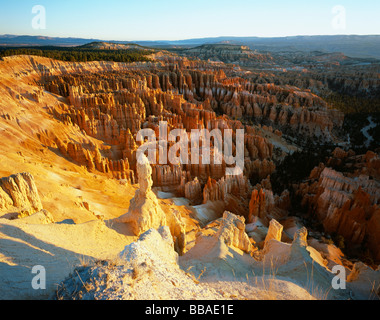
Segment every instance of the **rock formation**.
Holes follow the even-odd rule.
[[[33,176],[29,172],[24,172],[9,176],[10,177],[5,177],[0,180],[0,209],[2,213],[6,213],[14,210],[24,216],[30,215],[43,209],[36,185],[35,184]]]
[[[225,211],[221,220],[221,224],[218,231],[215,235],[216,238],[225,243],[229,246],[233,246],[240,249],[246,253],[250,253],[254,248],[249,240],[248,236],[245,232],[245,221],[244,217],[238,216],[230,212]]]
[[[267,244],[269,240],[275,239],[273,240],[281,241],[282,235],[283,226],[278,222],[274,219],[273,218],[270,222],[268,232],[265,239],[265,244]],[[264,247],[265,249],[265,246]]]
[[[227,201],[228,196],[232,195],[239,196],[243,198],[248,194],[249,187],[247,179],[244,175],[232,175],[223,177],[217,181],[209,177],[209,178],[203,190],[203,203],[207,203],[207,201],[215,201],[220,200]]]
[[[330,233],[335,233],[343,237],[345,243],[351,250],[360,246],[368,247],[377,261],[380,257],[378,248],[379,240],[377,236],[379,228],[379,211],[378,204],[380,197],[380,184],[377,179],[372,179],[367,175],[372,168],[367,168],[365,160],[363,161],[366,157],[360,156],[351,156],[351,157],[335,149],[333,158],[328,160],[330,164],[338,164],[342,168],[351,168],[355,166],[358,168],[355,173],[343,173],[321,165],[313,170],[310,175],[310,180],[306,183],[301,183],[298,188],[297,192],[302,198],[302,203],[309,212],[315,215],[322,224],[325,230]],[[345,159],[339,162],[332,159]]]
[[[137,162],[137,173],[139,185],[139,189],[136,190],[135,197],[131,200],[128,212],[116,220],[119,222],[131,224],[133,232],[137,236],[152,228],[158,229],[160,227],[166,225],[166,218],[165,214],[161,208],[157,198],[151,189],[153,183],[151,176],[152,170],[148,158],[142,153]]]
[[[250,197],[248,221],[250,223],[254,221],[255,217],[258,217],[267,227],[270,220],[273,219],[278,219],[283,217],[287,215],[290,204],[289,191],[285,189],[281,195],[273,195],[270,183],[266,184],[268,180],[264,179],[258,184],[254,187]]]
[[[277,81],[272,73],[248,71],[216,61],[191,60],[169,53],[155,54],[152,62],[127,64],[106,62],[70,63],[27,56],[6,58],[0,62],[0,89],[2,109],[0,116],[3,149],[8,141],[17,142],[9,155],[3,150],[8,165],[3,171],[8,172],[12,160],[29,168],[35,166],[39,181],[44,181],[43,174],[51,172],[56,181],[52,185],[65,189],[88,215],[89,209],[105,211],[104,200],[98,204],[91,195],[92,183],[113,204],[119,189],[126,197],[121,204],[115,202],[115,207],[126,208],[130,197],[128,212],[115,221],[127,224],[140,240],[129,245],[121,255],[140,264],[121,267],[117,270],[128,278],[123,284],[130,285],[130,278],[140,280],[149,285],[151,272],[161,281],[166,281],[162,273],[181,272],[176,264],[183,258],[191,265],[193,257],[198,257],[196,269],[216,266],[214,274],[226,275],[226,265],[236,267],[245,278],[248,268],[268,267],[274,258],[285,276],[301,274],[306,280],[315,261],[318,265],[318,281],[331,286],[331,266],[341,262],[350,271],[353,267],[352,280],[360,268],[347,262],[342,251],[330,244],[328,239],[319,242],[301,226],[285,218],[294,199],[301,199],[303,208],[320,221],[326,233],[339,234],[347,248],[369,250],[368,260],[379,261],[380,224],[379,197],[380,160],[376,151],[357,156],[352,150],[336,149],[330,158],[313,170],[307,180],[277,195],[271,185],[271,176],[282,159],[309,140],[316,143],[341,142],[337,134],[343,123],[343,114],[310,90],[302,89],[303,85],[323,88],[323,83],[296,81],[287,83],[285,75]],[[33,180],[29,174],[19,174],[0,180],[0,210],[2,217],[23,218],[12,222],[28,230],[37,230],[36,222],[42,230],[55,229],[53,216],[66,219],[73,213],[44,211]],[[230,176],[225,173],[232,166],[225,155],[220,163],[216,163],[217,145],[215,135],[208,144],[206,131],[216,130],[232,132],[231,158],[237,151],[237,130],[244,130],[244,169],[242,174]],[[184,137],[189,148],[192,130],[200,130],[200,139],[193,144],[199,148],[200,162],[160,163],[160,157],[169,155],[168,149]],[[141,128],[155,135],[156,162],[151,165],[145,155],[138,159],[138,148],[148,139],[139,135]],[[239,46],[234,53],[221,51],[212,54],[228,61],[237,59],[242,66],[247,59],[270,60]],[[167,122],[167,134],[178,128],[181,134],[170,141],[160,140],[160,122]],[[52,202],[59,200],[55,190],[48,192],[45,186],[43,199]],[[183,277],[173,278],[174,283],[170,290],[181,288]],[[110,285],[108,295],[121,284],[104,281]],[[164,269],[152,269],[151,262],[165,264]],[[101,221],[102,226],[101,230],[116,231]],[[211,163],[201,163],[209,151]],[[102,262],[98,261],[96,270],[104,271]],[[98,215],[91,214],[82,220],[94,219]],[[153,191],[165,196],[159,201]],[[120,216],[121,212],[113,211],[110,217]],[[74,180],[79,182],[73,186],[66,182]],[[125,293],[111,297],[129,297]],[[192,156],[190,149],[183,156]],[[138,189],[132,186],[138,180]],[[87,198],[78,201],[82,194]],[[354,86],[345,81],[347,87]]]
[[[135,263],[137,265],[139,265],[150,258],[157,259],[162,262],[167,263],[171,265],[176,265],[178,262],[178,254],[174,251],[174,247],[173,243],[171,239],[171,234],[169,228],[166,226],[160,226],[162,227],[149,229],[141,234],[138,241],[131,245],[127,245],[124,249],[119,255],[122,259]],[[149,261],[150,266],[153,261]]]
[[[184,193],[185,198],[189,199],[191,204],[197,204],[201,202],[202,196],[202,189],[199,181],[197,177],[194,177],[196,178],[192,181],[187,182],[185,185],[185,195]]]
[[[174,210],[163,211],[156,196],[152,190],[153,181],[152,180],[152,169],[148,159],[144,154],[141,154],[137,162],[137,172],[139,185],[139,189],[135,191],[135,196],[130,202],[129,210],[126,214],[116,219],[116,221],[130,224],[135,235],[138,236],[150,229],[156,229],[162,226],[169,226],[177,251],[181,255],[183,254],[186,246],[186,242],[185,225],[179,213]]]
[[[85,148],[72,142],[57,143],[60,151],[91,171],[96,170],[119,179],[125,179],[133,183],[136,170],[136,151],[139,145],[136,139],[137,132],[143,128],[151,128],[158,136],[158,123],[165,120],[168,124],[168,129],[184,129],[188,135],[192,129],[233,129],[245,129],[245,159],[244,174],[259,181],[265,178],[275,170],[273,159],[273,145],[252,126],[241,122],[245,117],[251,117],[254,123],[271,122],[271,131],[290,130],[302,136],[319,137],[329,141],[332,136],[332,129],[341,127],[341,121],[335,121],[336,116],[318,96],[294,87],[255,83],[244,78],[229,78],[221,67],[214,70],[204,69],[204,62],[190,62],[183,58],[160,55],[159,59],[163,64],[160,68],[150,64],[125,68],[125,64],[106,66],[101,73],[89,72],[83,73],[61,67],[56,70],[52,68],[41,76],[41,84],[49,91],[67,98],[68,104],[63,103],[48,107],[51,113],[65,124],[77,126],[90,137],[97,138],[112,148],[102,146],[98,151],[92,146]],[[181,183],[182,172],[190,173],[185,184],[197,178],[203,187],[209,178],[218,180],[225,176],[225,163],[217,165],[200,163],[177,167],[167,164],[153,164],[153,185],[172,192],[177,189]],[[259,58],[258,54],[249,53],[246,58]],[[250,51],[240,47],[241,52]],[[213,145],[210,150],[212,155],[214,150]]]

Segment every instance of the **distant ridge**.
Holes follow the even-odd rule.
[[[90,42],[101,41],[101,40],[92,39],[76,38],[70,38],[72,37],[64,38],[54,37],[34,36],[22,35],[24,36],[10,35],[0,35],[0,46],[78,46],[86,44]]]
[[[137,44],[133,43],[120,43],[110,42],[100,41],[96,41],[94,42],[88,43],[79,47],[83,49],[104,50],[149,50],[149,49]]]
[[[350,57],[367,58],[375,58],[380,59],[380,35],[318,35],[314,36],[265,37],[233,37],[229,36],[209,38],[198,38],[181,40],[139,41],[133,41],[134,44],[152,47],[193,47],[205,44],[213,44],[222,43],[248,46],[253,50],[273,52],[288,51],[314,51],[316,50],[324,52],[341,52]],[[95,42],[104,42],[118,44],[131,44],[131,41],[120,41],[93,39],[77,38],[67,38],[20,35],[6,35],[0,35],[0,46],[81,46]]]

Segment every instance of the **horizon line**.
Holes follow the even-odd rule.
[[[356,36],[380,36],[380,34],[332,34],[302,35],[274,36],[223,36],[224,35],[218,36],[209,36],[189,38],[184,38],[172,40],[165,39],[149,40],[141,40],[137,39],[133,40],[125,40],[105,39],[101,39],[89,37],[89,38],[84,37],[64,36],[52,36],[42,35],[20,34],[11,34],[1,34],[0,36],[10,36],[21,37],[25,36],[30,37],[37,37],[57,39],[74,39],[97,40],[107,42],[117,41],[119,42],[123,41],[124,42],[130,41],[149,42],[169,42],[184,41],[206,39],[233,38],[256,38],[267,39],[286,38],[309,37],[328,37],[341,36],[345,37]]]

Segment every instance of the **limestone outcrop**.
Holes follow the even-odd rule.
[[[238,196],[244,198],[248,194],[249,186],[247,178],[243,174],[239,175],[232,175],[223,177],[217,181],[209,177],[209,178],[203,190],[203,203],[207,203],[207,201],[215,201],[220,200],[227,201],[228,195],[233,195]]]
[[[238,216],[230,212],[226,211],[221,219],[221,223],[218,232],[214,236],[225,243],[229,246],[233,246],[240,249],[246,253],[250,253],[254,248],[245,231],[245,221],[244,217]]]
[[[83,148],[70,141],[57,144],[60,151],[91,171],[96,170],[119,179],[125,179],[133,184],[136,171],[136,151],[140,144],[136,139],[137,132],[141,129],[152,129],[158,139],[158,126],[160,121],[167,121],[168,130],[183,129],[188,137],[192,129],[230,129],[234,132],[238,129],[245,129],[245,145],[244,174],[260,181],[276,170],[273,160],[274,147],[252,123],[262,125],[278,135],[282,135],[281,131],[291,131],[302,137],[319,137],[323,140],[331,140],[333,128],[339,128],[343,121],[336,121],[337,114],[327,107],[326,102],[312,93],[290,86],[258,83],[242,77],[230,77],[231,72],[226,65],[213,70],[205,67],[205,62],[188,60],[180,57],[159,55],[160,66],[149,63],[132,65],[128,69],[125,64],[105,65],[101,73],[97,66],[85,73],[80,73],[70,67],[45,68],[40,80],[41,85],[48,91],[66,98],[68,102],[47,107],[53,116],[65,124],[77,127],[88,136],[103,141],[105,145],[97,152],[95,147]],[[197,178],[203,187],[206,183],[209,177],[217,181],[225,176],[226,163],[221,164],[187,164],[179,167],[167,164],[153,164],[153,181],[155,186],[171,192],[177,189],[181,183],[182,171],[187,173],[185,184]],[[251,118],[250,124],[241,121],[246,118]],[[260,56],[256,53],[251,57],[249,52],[249,59]],[[213,142],[210,149],[211,156],[214,151]],[[251,51],[240,47],[239,52]]]
[[[202,188],[200,183],[197,177],[194,177],[196,178],[192,181],[187,182],[185,185],[185,192],[184,194],[185,198],[189,199],[191,204],[197,204],[201,202],[202,196]]]
[[[298,185],[297,193],[302,199],[303,206],[321,222],[326,232],[335,233],[343,237],[345,246],[354,250],[360,246],[368,247],[376,261],[380,258],[378,233],[379,227],[379,209],[378,205],[380,197],[380,184],[378,180],[371,178],[368,174],[372,168],[367,168],[365,159],[369,156],[353,156],[334,150],[335,156],[329,160],[330,165],[338,162],[331,159],[342,159],[343,162],[339,162],[339,166],[345,170],[353,167],[359,168],[353,173],[340,172],[324,166],[323,164],[317,167],[311,172],[309,181]],[[372,159],[376,159],[375,155]]]
[[[249,205],[249,211],[248,220],[251,224],[257,216],[267,227],[271,219],[278,219],[283,217],[287,215],[290,205],[289,190],[284,190],[281,195],[274,195],[271,189],[271,185],[265,185],[267,180],[265,178],[261,183],[256,185],[253,189],[251,195]]]
[[[266,245],[268,242],[268,241],[273,239],[279,241],[281,241],[282,235],[283,227],[279,222],[274,219],[272,219],[269,224],[268,232],[265,239],[265,243]],[[266,246],[264,244],[264,249],[265,247]]]
[[[152,178],[152,169],[148,159],[143,153],[142,153],[137,162],[137,172],[139,185],[139,189],[136,190],[134,198],[130,201],[130,205],[127,213],[116,219],[117,222],[127,223],[130,224],[135,235],[138,236],[150,229],[157,229],[162,226],[168,226],[173,238],[176,250],[181,255],[183,254],[186,246],[186,226],[177,210],[169,210],[164,212],[156,196],[152,190],[153,181]]]
[[[24,172],[0,179],[0,212],[7,213],[14,211],[25,216],[30,215],[43,209],[43,208],[33,176],[29,172]]]
[[[134,197],[130,202],[129,210],[126,214],[118,218],[116,221],[130,224],[135,235],[137,236],[152,228],[157,229],[162,226],[166,225],[166,217],[160,205],[156,196],[151,189],[153,183],[151,178],[152,170],[148,159],[143,153],[137,163],[137,172],[139,185],[139,189],[136,192]]]

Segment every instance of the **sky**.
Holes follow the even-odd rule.
[[[380,0],[343,0],[339,1],[323,0],[315,1],[285,0],[195,0],[189,1],[155,0],[136,1],[124,0],[93,1],[85,0],[0,0],[0,34],[37,35],[56,37],[71,37],[110,40],[176,40],[196,38],[226,36],[245,36],[276,37],[302,35],[365,34],[380,34]],[[42,11],[31,11],[35,5],[43,6],[45,13],[44,20],[40,20]]]

